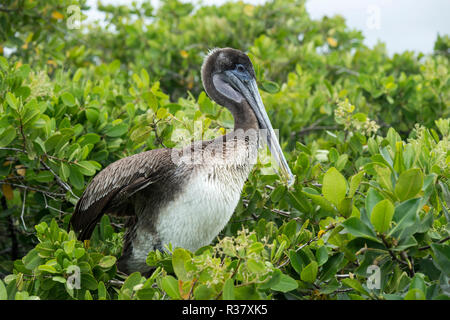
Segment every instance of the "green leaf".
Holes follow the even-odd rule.
[[[340,213],[343,217],[347,218],[351,215],[353,207],[353,199],[351,198],[345,197],[340,203],[338,207]]]
[[[371,214],[370,220],[376,231],[383,233],[389,230],[391,221],[394,214],[395,209],[393,204],[389,200],[385,199],[377,203],[374,207]]]
[[[72,79],[74,83],[77,83],[80,79],[83,74],[83,70],[82,68],[78,68],[74,74],[73,78]]]
[[[374,168],[377,174],[377,181],[383,189],[385,189],[391,192],[393,191],[392,183],[391,178],[391,171],[389,168],[379,165],[375,165]]]
[[[318,263],[318,266],[322,266],[324,264],[328,261],[328,251],[326,247],[324,246],[322,246],[318,248],[315,255]]]
[[[13,142],[16,137],[16,130],[14,127],[10,126],[0,134],[0,147],[4,147],[8,146],[11,142]]]
[[[75,258],[78,259],[82,257],[85,253],[86,252],[84,248],[80,247],[81,248],[76,248],[74,249],[74,253],[73,253]]]
[[[405,171],[401,173],[395,186],[394,191],[397,197],[402,201],[410,199],[416,196],[420,191],[423,185],[423,175],[421,170],[417,168],[413,168]]]
[[[341,251],[328,259],[328,261],[323,265],[322,272],[323,272],[320,277],[320,280],[325,281],[335,278],[335,275],[339,267],[343,261],[344,259],[344,255]]]
[[[230,278],[226,280],[223,287],[223,291],[222,296],[223,300],[233,300],[235,299],[234,290],[234,280]]]
[[[178,287],[178,282],[174,277],[169,275],[164,277],[161,282],[162,288],[172,299],[181,299]]]
[[[52,151],[56,146],[63,138],[63,137],[60,133],[56,133],[49,137],[45,142],[45,149],[48,151]]]
[[[18,106],[18,102],[16,97],[15,97],[13,93],[9,92],[7,92],[5,98],[5,99],[8,104],[12,109],[17,110]]]
[[[94,124],[95,124],[99,117],[99,111],[95,108],[87,108],[85,112],[86,112],[86,117],[88,120],[90,122]]]
[[[38,270],[43,271],[54,274],[59,272],[52,266],[48,265],[44,264],[46,265],[40,265],[38,268]]]
[[[84,177],[82,173],[80,171],[79,166],[75,165],[70,165],[70,173],[69,180],[71,184],[72,184],[74,188],[79,190],[84,188]]]
[[[90,161],[81,161],[75,164],[78,166],[79,170],[80,173],[87,176],[91,176],[95,174],[97,166],[96,166]]]
[[[211,300],[215,294],[214,290],[203,284],[200,284],[194,289],[193,293],[196,300]]]
[[[81,287],[82,289],[93,290],[97,290],[98,286],[98,284],[95,278],[91,274],[87,273],[81,273]]]
[[[346,164],[347,164],[348,160],[348,155],[346,154],[341,154],[336,162],[336,169],[340,171],[344,169]]]
[[[98,263],[100,267],[106,269],[111,268],[115,264],[117,259],[116,258],[115,256],[104,256]]]
[[[313,261],[304,268],[303,269],[300,275],[301,280],[307,282],[313,283],[316,280],[317,276],[318,269],[318,265],[316,261]]]
[[[132,292],[134,287],[139,284],[141,283],[142,279],[140,272],[135,272],[131,274],[130,274],[126,280],[125,281],[121,289],[122,291],[127,290],[128,290],[131,292]]]
[[[63,246],[64,250],[67,255],[71,256],[73,251],[75,247],[76,241],[74,238],[73,240],[67,241],[64,242]]]
[[[7,59],[5,57],[1,56],[0,57],[0,68],[4,70],[5,71],[7,71],[9,66],[8,63]]]
[[[53,276],[52,279],[54,281],[64,284],[67,282],[66,279],[66,278],[59,276]]]
[[[25,114],[23,117],[22,124],[24,128],[26,128],[30,125],[31,125],[38,119],[41,112],[35,98],[32,98],[25,106]]]
[[[59,173],[62,179],[62,180],[67,181],[70,175],[70,169],[68,165],[66,163],[62,162],[61,162],[60,166]]]
[[[331,212],[336,212],[336,210],[334,209],[332,204],[324,197],[318,194],[315,190],[311,188],[306,187],[302,189],[302,193],[306,196],[312,199],[312,201],[326,211]]]
[[[404,300],[425,300],[426,298],[424,292],[418,289],[412,289],[408,291],[404,298]]]
[[[151,91],[147,91],[142,94],[142,96],[149,107],[150,109],[155,110],[158,108],[158,100],[156,96]]]
[[[93,298],[90,292],[90,291],[87,290],[85,293],[85,297],[84,300],[93,300]]]
[[[364,176],[365,171],[362,171],[354,175],[350,178],[350,183],[348,195],[349,198],[353,197],[359,186]]]
[[[75,98],[74,97],[71,93],[67,92],[66,92],[61,95],[61,98],[64,104],[68,106],[75,106],[76,104]]]
[[[54,177],[54,176],[51,172],[47,171],[42,171],[38,173],[38,174],[34,176],[34,180],[39,181],[37,182],[45,183],[53,181]]]
[[[191,261],[191,257],[190,253],[186,250],[182,248],[176,248],[173,252],[172,259],[172,263],[173,269],[178,279],[182,280],[183,281],[187,281],[192,280],[187,271],[185,267],[185,264]]]
[[[247,266],[250,272],[258,274],[260,273],[264,273],[266,270],[266,268],[263,262],[259,261],[254,260],[256,259],[250,258],[247,261]]]
[[[92,133],[88,133],[79,138],[77,142],[78,142],[81,147],[83,147],[89,144],[93,144],[94,145],[100,141],[101,139],[101,138],[98,134]]]
[[[280,281],[274,286],[272,286],[272,290],[277,291],[283,292],[285,293],[294,290],[298,288],[298,284],[294,279],[289,276],[285,274],[281,274]]]
[[[361,237],[369,239],[377,242],[381,242],[380,241],[376,236],[375,232],[369,227],[359,219],[355,217],[350,217],[342,223],[342,224],[347,231],[351,234],[356,237]]]
[[[159,108],[156,115],[157,119],[165,119],[169,114],[168,110],[165,108]]]
[[[384,197],[374,189],[373,188],[369,188],[365,201],[365,206],[366,212],[369,216],[373,210],[376,204],[384,199]]]
[[[335,168],[331,167],[324,175],[323,180],[322,192],[325,198],[332,203],[337,207],[340,203],[345,197],[347,190],[347,182],[343,175]]]
[[[420,273],[416,273],[413,278],[410,285],[409,289],[418,289],[424,293],[425,295],[427,291],[427,288],[424,279],[424,275]]]
[[[286,189],[286,187],[282,185],[281,185],[277,187],[276,187],[273,191],[270,196],[271,197],[271,201],[275,203],[279,202],[282,198],[285,193]]]
[[[434,254],[435,259],[433,259],[433,261],[437,268],[442,271],[442,272],[448,276],[450,275],[450,245],[442,244],[431,244],[431,248]]]
[[[399,239],[408,237],[413,230],[419,227],[416,224],[419,219],[417,212],[418,212],[421,201],[420,197],[406,201],[396,206],[393,218],[397,225],[389,232],[389,236],[392,236]]]
[[[274,269],[272,273],[268,278],[268,280],[261,284],[259,287],[261,290],[272,289],[280,282],[282,273],[279,269]]]
[[[261,299],[261,295],[257,292],[255,284],[249,284],[251,285],[247,285],[236,287],[235,288],[235,299],[238,300],[257,300]]]
[[[0,278],[0,300],[7,300],[8,298],[8,296],[6,288],[2,280]]]
[[[360,293],[370,296],[370,294],[365,290],[361,284],[357,279],[353,279],[347,278],[348,279],[343,279],[341,282],[349,287],[353,288],[355,290]]]
[[[125,134],[128,130],[128,126],[127,124],[122,122],[122,123],[116,125],[106,130],[105,134],[109,137],[119,137]]]
[[[267,92],[273,94],[277,93],[279,90],[279,86],[277,83],[270,81],[265,80],[261,82],[261,88],[262,90]]]
[[[307,263],[301,254],[301,252],[297,252],[294,250],[289,250],[289,258],[291,262],[291,265],[298,274],[299,275],[300,275],[303,268],[306,264]]]

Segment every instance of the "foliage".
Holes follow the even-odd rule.
[[[275,1],[255,6],[236,1],[219,6],[196,6],[171,0],[154,10],[148,2],[140,6],[100,6],[107,15],[108,26],[81,22],[81,30],[68,27],[68,6],[75,4],[85,11],[84,2],[62,0],[44,1],[7,1],[0,6],[0,33],[0,53],[11,52],[0,57],[0,177],[1,191],[0,234],[0,299],[383,299],[448,299],[450,270],[449,217],[449,83],[448,36],[438,36],[433,56],[407,52],[389,57],[381,43],[371,49],[362,44],[362,33],[348,28],[340,16],[314,21],[308,17],[302,1]],[[193,253],[181,248],[168,248],[169,253],[150,252],[146,262],[156,270],[149,276],[136,273],[127,276],[117,272],[115,263],[121,252],[123,221],[104,216],[89,243],[78,242],[74,233],[65,231],[75,203],[93,175],[113,161],[145,150],[183,145],[194,139],[217,137],[234,124],[230,113],[211,101],[202,90],[199,71],[205,52],[212,47],[232,46],[248,52],[255,66],[259,85],[274,128],[278,128],[284,151],[297,182],[289,188],[282,184],[261,156],[246,184],[234,216],[215,242]],[[80,289],[71,286],[75,270],[80,270]]]

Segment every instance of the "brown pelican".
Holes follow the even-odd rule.
[[[165,245],[171,243],[172,247],[181,247],[194,251],[203,246],[210,244],[226,225],[239,201],[243,186],[256,160],[258,146],[262,136],[260,128],[265,130],[267,144],[279,166],[279,171],[284,180],[292,183],[294,178],[285,159],[261,99],[257,86],[253,66],[248,56],[240,51],[229,48],[213,49],[206,57],[201,70],[203,86],[210,98],[219,104],[228,108],[234,117],[234,128],[233,132],[209,141],[197,141],[186,147],[179,149],[159,149],[147,151],[121,159],[111,164],[97,174],[85,190],[77,204],[70,223],[79,234],[79,240],[89,239],[96,224],[105,213],[120,216],[128,216],[123,251],[118,263],[118,269],[128,274],[135,271],[147,272],[150,268],[145,263],[149,250],[165,250]]]

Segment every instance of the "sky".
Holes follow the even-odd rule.
[[[438,34],[450,34],[450,0],[321,0],[310,0],[306,2],[307,11],[313,19],[319,19],[325,15],[330,16],[339,14],[346,18],[347,24],[350,28],[362,31],[365,38],[365,44],[371,47],[379,41],[385,42],[389,54],[400,53],[407,50],[419,51],[425,53],[431,53]],[[102,15],[95,9],[97,0],[88,0],[88,4],[93,8],[88,14],[90,20],[102,19]],[[105,4],[127,4],[131,0],[100,0]],[[221,4],[227,0],[202,0],[206,4]],[[243,0],[247,3],[256,4],[262,4],[265,0]],[[156,7],[159,0],[150,0]],[[133,0],[139,3],[145,0]]]

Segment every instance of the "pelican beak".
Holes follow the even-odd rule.
[[[279,168],[278,173],[287,183],[289,187],[294,183],[295,177],[292,173],[285,158],[278,140],[270,121],[261,98],[256,81],[253,77],[248,74],[244,75],[235,73],[235,71],[231,70],[225,72],[230,84],[244,96],[255,114],[259,123],[260,129],[265,129],[267,132],[267,143],[271,152],[277,163]]]

